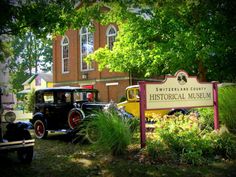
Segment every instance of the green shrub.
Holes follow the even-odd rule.
[[[102,112],[98,112],[94,118],[91,118],[88,122],[87,120],[87,125],[88,131],[92,132],[96,134],[95,139],[96,137],[96,141],[93,141],[96,148],[97,149],[108,151],[115,155],[118,155],[124,153],[126,149],[131,142],[131,133],[130,126],[129,122],[125,119],[122,119],[120,116],[113,112],[112,113]]]
[[[24,101],[25,106],[25,110],[28,112],[33,112],[35,104],[35,89],[32,89],[26,96],[26,97]]]
[[[199,114],[200,117],[199,118],[200,124],[201,122],[202,127],[210,126],[210,127],[214,128],[214,112],[213,107],[208,107],[210,108],[200,108],[196,109]]]
[[[165,147],[165,150],[177,155],[177,159],[179,159],[179,162],[192,164],[197,165],[203,164],[213,159],[217,155],[223,158],[232,158],[232,154],[236,153],[236,144],[235,140],[231,134],[225,131],[224,133],[215,131],[207,125],[203,130],[200,123],[197,119],[190,116],[185,116],[181,115],[179,116],[171,116],[164,118],[160,119],[157,123],[157,127],[155,133],[157,138],[154,142],[158,141],[158,143],[148,143],[147,146],[148,153],[155,159],[157,157],[166,156],[162,148]]]
[[[219,114],[220,124],[222,124],[226,125],[229,130],[236,132],[236,87],[234,86],[228,86],[226,87],[220,87],[219,90],[218,94],[219,110]],[[214,112],[213,107],[208,107],[210,108],[200,108],[196,109],[200,116],[200,120],[202,125],[205,126],[212,126],[210,127],[214,128]]]
[[[140,120],[136,118],[129,118],[131,119],[127,119],[127,122],[129,126],[131,133],[132,134],[133,134],[139,130],[140,124]]]
[[[236,152],[236,145],[235,136],[234,136],[228,132],[225,132],[217,134],[215,140],[216,140],[215,147],[215,154],[216,154],[228,159],[232,158],[232,157]]]
[[[164,162],[168,161],[172,160],[170,161],[175,161],[176,158],[175,153],[171,152],[165,145],[165,144],[158,140],[153,140],[155,141],[148,141],[147,144],[147,151],[149,155],[151,158],[156,160],[157,161]]]
[[[118,102],[121,103],[119,102],[123,102],[127,100],[126,97],[127,96],[122,96],[119,100]]]
[[[228,87],[223,87],[219,88],[219,109],[220,119],[221,123],[225,124],[227,127],[227,128],[231,130],[231,129],[236,130],[236,87],[234,86],[226,86]]]

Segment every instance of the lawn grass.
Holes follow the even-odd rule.
[[[34,151],[34,159],[30,165],[22,164],[18,161],[15,154],[11,154],[7,157],[1,157],[0,162],[0,176],[3,177],[91,177],[95,176],[114,177],[168,177],[166,176],[175,177],[197,177],[201,176],[208,177],[220,177],[225,176],[230,177],[236,176],[236,161],[222,161],[205,166],[178,165],[173,163],[167,164],[157,163],[159,164],[151,164],[150,162],[140,161],[141,157],[135,158],[140,152],[138,144],[132,144],[129,149],[124,155],[115,157],[105,152],[98,151],[88,144],[72,144],[66,136],[61,134],[50,134],[48,139],[44,140],[36,140]]]

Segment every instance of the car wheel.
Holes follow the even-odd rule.
[[[17,152],[18,158],[22,163],[30,163],[32,162],[33,154],[33,146],[31,146],[29,147],[20,148]],[[27,140],[31,139],[31,136],[29,132],[28,131],[24,131],[24,139]]]
[[[83,115],[79,110],[73,109],[69,112],[68,119],[68,124],[71,129],[73,129],[78,125],[80,124],[83,118]]]
[[[171,111],[167,114],[169,115],[182,114],[186,114],[187,112],[187,110],[183,109],[176,109]]]
[[[34,124],[34,126],[35,136],[39,139],[46,138],[48,133],[46,130],[46,126],[45,122],[39,119],[37,119]]]
[[[100,133],[98,129],[97,125],[95,125],[92,121],[88,123],[85,130],[85,136],[88,141],[92,144],[95,144],[97,141],[98,143],[98,141],[100,137]]]

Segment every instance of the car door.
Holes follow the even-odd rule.
[[[46,91],[42,93],[42,104],[38,104],[37,107],[42,110],[39,112],[43,112],[44,116],[46,120],[47,125],[47,129],[52,130],[57,126],[57,122],[54,121],[55,113],[55,105],[54,92],[52,91]]]
[[[72,95],[71,91],[63,90],[57,90],[59,91],[55,92],[55,99],[56,103],[55,110],[55,115],[54,119],[57,123],[59,129],[67,129],[68,127],[68,116],[69,112],[73,107],[72,99]]]

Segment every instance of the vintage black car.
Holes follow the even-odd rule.
[[[29,130],[28,132],[29,126],[29,124],[21,122],[15,122],[16,116],[16,114],[11,110],[7,110],[3,115],[3,109],[1,97],[2,91],[1,87],[0,90],[0,156],[4,154],[4,156],[8,154],[8,152],[12,152],[17,151],[17,154],[20,161],[24,163],[29,163],[32,161],[33,155],[34,139],[32,139]]]
[[[78,125],[83,121],[83,119],[93,114],[97,111],[103,109],[106,105],[105,103],[97,102],[98,95],[98,91],[95,89],[88,89],[77,87],[60,87],[56,88],[52,88],[40,89],[35,92],[35,108],[33,113],[33,117],[30,121],[33,125],[36,137],[41,139],[46,137],[49,131],[51,132],[62,131],[67,132],[67,133],[71,131]]]

